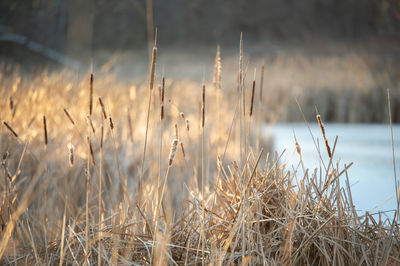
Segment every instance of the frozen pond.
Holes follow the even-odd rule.
[[[332,149],[334,143],[335,137],[338,136],[338,140],[334,157],[334,162],[340,159],[340,167],[344,170],[344,164],[354,163],[348,170],[354,204],[361,214],[368,210],[374,213],[378,211],[388,211],[396,208],[391,138],[389,125],[381,124],[325,124],[325,129],[329,144]],[[303,160],[307,168],[313,169],[320,166],[320,158],[317,151],[309,131],[305,123],[292,123],[265,126],[264,133],[272,135],[274,139],[275,150],[281,152],[286,149],[282,159],[289,162],[289,165],[297,166],[300,160],[295,151],[293,131],[294,131],[302,152]],[[400,125],[394,125],[393,128],[397,176],[400,177]],[[329,161],[318,124],[310,124],[311,131],[314,137],[321,148],[322,157],[326,165]],[[342,186],[345,186],[344,174],[340,180]],[[393,216],[393,212],[389,212],[388,217]]]

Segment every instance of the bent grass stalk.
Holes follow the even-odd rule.
[[[141,183],[143,179],[144,171],[144,166],[145,162],[147,145],[147,141],[149,125],[151,106],[152,94],[154,82],[156,65],[157,53],[157,45],[156,47],[157,38],[155,38],[152,53],[152,59],[150,68],[149,81],[149,94],[148,99],[149,97],[147,112],[146,126],[143,153],[141,169],[141,173],[138,186],[139,186],[139,190],[141,190]]]

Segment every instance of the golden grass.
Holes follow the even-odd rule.
[[[215,85],[167,79],[160,79],[160,104],[150,108],[152,87],[158,82],[155,71],[156,60],[151,64],[149,83],[127,84],[117,80],[106,72],[96,72],[96,86],[93,86],[93,75],[88,89],[87,79],[77,80],[76,76],[66,71],[48,76],[45,72],[33,78],[22,78],[17,74],[0,77],[0,85],[6,89],[0,92],[0,99],[13,99],[0,102],[0,118],[3,122],[0,131],[0,148],[2,159],[0,220],[1,226],[0,263],[5,264],[157,264],[187,265],[196,263],[219,265],[242,264],[302,265],[399,264],[400,248],[400,232],[397,219],[390,221],[370,214],[358,215],[352,201],[347,171],[351,164],[341,169],[334,163],[336,140],[330,150],[330,160],[325,169],[305,169],[301,156],[300,144],[295,140],[295,148],[299,156],[299,164],[293,168],[282,163],[280,154],[272,154],[259,134],[252,134],[251,128],[259,126],[263,105],[255,96],[270,92],[261,92],[264,81],[263,66],[258,87],[254,78],[250,84],[246,83],[241,42],[238,81],[238,90],[228,91],[221,82],[220,70],[222,62],[218,51]],[[163,149],[163,144],[172,142],[170,149]],[[43,127],[47,148],[43,150]],[[251,108],[245,113],[246,100]]]

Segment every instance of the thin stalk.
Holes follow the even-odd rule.
[[[394,176],[395,187],[396,201],[396,209],[395,218],[393,219],[398,219],[400,216],[399,217],[400,205],[399,194],[400,192],[398,187],[396,169],[396,164],[394,146],[393,128],[392,125],[391,107],[390,100],[390,94],[389,89],[387,89],[388,105],[389,120],[390,126],[391,137],[392,153],[393,166]]]
[[[141,174],[139,180],[139,190],[141,190],[141,183],[143,178],[144,172],[144,166],[146,154],[147,144],[148,133],[150,116],[151,106],[152,96],[152,92],[154,83],[155,73],[156,64],[157,52],[157,48],[156,44],[157,38],[157,30],[153,48],[152,55],[152,60],[150,68],[149,85],[149,98],[147,112],[146,127],[144,144],[142,161],[141,170]]]
[[[102,206],[101,208],[102,200],[102,177],[103,157],[103,147],[104,129],[104,125],[103,127],[104,120],[102,120],[101,130],[100,149],[100,163],[99,167],[98,194],[98,221],[99,225],[98,232],[98,260],[98,265],[100,266],[101,264],[101,248],[102,250],[101,242],[102,212]]]

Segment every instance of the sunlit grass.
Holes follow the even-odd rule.
[[[299,164],[293,168],[281,163],[279,154],[271,154],[271,141],[260,136],[260,127],[266,116],[265,102],[252,96],[252,88],[259,96],[260,68],[254,78],[241,67],[242,83],[228,88],[219,84],[221,78],[217,62],[214,83],[206,82],[204,96],[201,83],[165,78],[164,118],[160,120],[162,76],[157,74],[151,90],[148,82],[133,84],[121,81],[106,72],[94,73],[93,96],[89,87],[89,72],[82,79],[67,71],[49,75],[45,72],[32,78],[26,78],[16,73],[1,76],[0,119],[4,122],[0,129],[1,173],[1,262],[5,264],[135,264],[232,264],[304,264],[341,265],[382,262],[390,265],[400,263],[400,231],[396,221],[381,220],[368,214],[359,217],[353,205],[346,167],[340,170],[335,162],[335,142],[330,140],[332,160],[323,162],[320,170],[304,169],[301,157],[301,143],[297,144]],[[265,89],[263,99],[274,99],[273,91]],[[47,117],[45,137],[43,116]],[[147,142],[144,155],[146,132]]]

